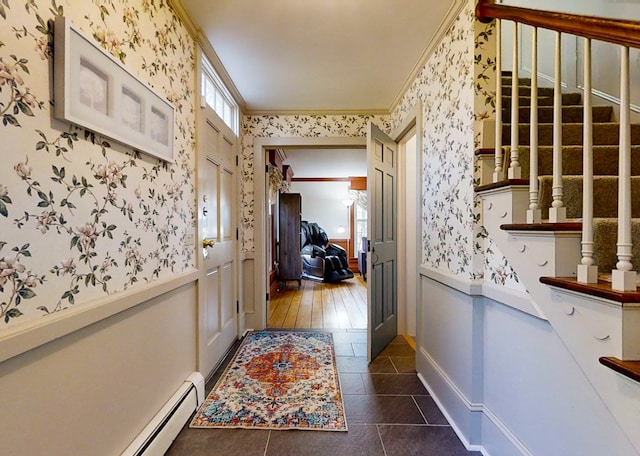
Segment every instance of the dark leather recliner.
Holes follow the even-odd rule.
[[[303,267],[302,277],[313,280],[328,282],[337,282],[354,277],[353,273],[348,267],[348,263],[347,254],[345,249],[335,244],[329,244],[327,235],[325,231],[315,223],[309,223],[306,221],[302,221],[301,226],[301,255]]]

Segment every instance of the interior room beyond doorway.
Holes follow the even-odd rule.
[[[325,329],[367,329],[367,293],[366,284],[360,275],[356,274],[354,278],[337,283],[325,283],[308,280],[303,280],[299,290],[290,287],[276,292],[268,303],[268,327],[273,328],[300,329],[304,328]]]
[[[358,259],[362,249],[362,238],[366,236],[366,181],[367,167],[366,150],[361,147],[341,148],[283,148],[267,150],[265,156],[269,170],[267,212],[269,218],[267,234],[269,241],[267,246],[269,299],[267,306],[267,326],[275,328],[367,329],[367,291],[365,281],[352,276],[361,276]],[[325,263],[321,273],[318,260],[309,260],[308,249],[303,249],[299,225],[307,222],[319,226],[324,232],[332,248],[343,249],[344,258],[339,262],[344,265],[340,274],[332,273],[334,262]],[[300,267],[303,251],[307,260],[302,272],[293,269],[292,261]],[[310,240],[309,236],[303,236],[305,244]]]

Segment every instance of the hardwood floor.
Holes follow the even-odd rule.
[[[310,280],[302,280],[300,290],[291,288],[291,282],[287,290],[279,291],[270,298],[268,309],[268,328],[275,328],[354,329],[366,329],[367,319],[367,293],[366,284],[358,274],[352,279],[333,284],[317,282]]]

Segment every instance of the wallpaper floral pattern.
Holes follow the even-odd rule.
[[[474,167],[473,158],[474,138],[474,26],[473,11],[469,5],[456,19],[392,115],[395,126],[414,105],[421,101],[423,109],[422,205],[423,209],[422,233],[423,253],[422,263],[428,266],[471,279],[482,272],[474,267],[474,234],[477,222],[473,189]]]
[[[0,5],[0,110],[2,116],[2,154],[5,164],[0,169],[0,318],[5,328],[125,290],[140,283],[150,282],[194,267],[194,248],[184,242],[186,231],[193,229],[195,200],[194,177],[194,42],[164,0],[93,0],[69,2],[58,0],[1,0]],[[101,136],[54,119],[52,115],[52,20],[59,15],[65,15],[140,78],[172,102],[176,109],[174,164],[159,161]]]
[[[422,205],[423,209],[422,236],[423,249],[422,262],[430,267],[471,280],[485,280],[515,288],[522,288],[516,274],[492,242],[481,222],[481,200],[474,194],[474,188],[478,183],[478,168],[474,158],[474,151],[478,141],[479,121],[495,117],[495,63],[494,24],[482,24],[474,19],[475,0],[469,0],[392,114],[392,125],[396,127],[406,114],[420,101],[423,109],[423,162]]]
[[[242,123],[242,173],[241,196],[241,218],[240,222],[242,229],[241,245],[243,252],[254,252],[255,248],[254,237],[254,229],[255,219],[254,215],[255,199],[253,184],[254,178],[253,162],[254,158],[253,148],[254,144],[254,138],[265,137],[357,137],[366,136],[368,121],[373,122],[384,131],[390,132],[391,128],[389,116],[337,115],[289,115],[285,116],[271,115],[261,115],[259,116],[244,116]]]

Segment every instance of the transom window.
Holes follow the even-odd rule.
[[[239,133],[239,109],[233,98],[224,85],[222,81],[207,58],[203,54],[202,63],[202,96],[206,102],[231,129],[237,136]]]

